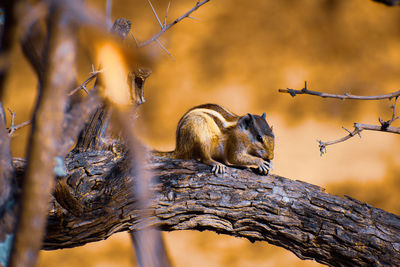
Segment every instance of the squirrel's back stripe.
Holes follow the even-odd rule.
[[[235,114],[216,104],[204,104],[192,108],[187,112],[189,112],[195,109],[206,109],[213,110],[220,114],[226,121],[236,121],[238,118],[239,117]]]
[[[236,125],[238,118],[237,116],[231,113],[225,109],[217,105],[211,104],[206,104],[208,105],[203,105],[190,109],[182,118],[178,125],[178,126],[189,116],[198,116],[202,117],[211,118],[216,124],[220,130],[223,130],[229,127]]]

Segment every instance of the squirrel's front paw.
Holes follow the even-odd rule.
[[[214,165],[213,163],[212,172],[217,175],[218,174],[222,174],[226,172],[226,166],[220,163],[215,163]]]
[[[257,169],[260,174],[268,175],[269,172],[272,168],[272,162],[264,161],[263,160],[262,164],[258,165],[258,168]]]

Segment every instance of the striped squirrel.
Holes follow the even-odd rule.
[[[274,154],[274,135],[271,128],[266,121],[266,114],[258,115],[253,115],[249,113],[243,116],[237,116],[219,105],[213,104],[205,104],[192,108],[185,113],[178,123],[176,134],[176,148],[173,152],[168,152],[173,158],[186,159],[195,159],[213,167],[211,171],[217,174],[226,172],[226,166],[244,168],[256,168],[260,174],[268,174],[272,166],[272,161]]]

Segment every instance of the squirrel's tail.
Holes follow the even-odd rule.
[[[170,151],[166,152],[153,150],[152,153],[153,155],[169,158],[175,158],[175,151]]]

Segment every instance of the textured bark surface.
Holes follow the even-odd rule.
[[[350,198],[343,198],[326,193],[322,188],[300,181],[295,181],[274,175],[260,176],[250,171],[229,168],[226,174],[218,177],[211,174],[208,166],[193,161],[175,160],[153,156],[149,168],[153,170],[154,178],[152,182],[154,193],[154,200],[151,220],[153,225],[165,231],[182,230],[209,230],[234,236],[247,238],[251,241],[265,241],[288,249],[302,259],[314,259],[319,262],[335,266],[383,265],[400,266],[400,216],[395,215]],[[102,240],[119,231],[141,229],[135,198],[131,193],[134,179],[127,174],[126,161],[120,152],[98,151],[69,155],[65,161],[71,175],[58,180],[48,219],[47,231],[42,248],[48,250],[79,246],[89,242]],[[18,178],[24,171],[24,161],[14,160]]]

